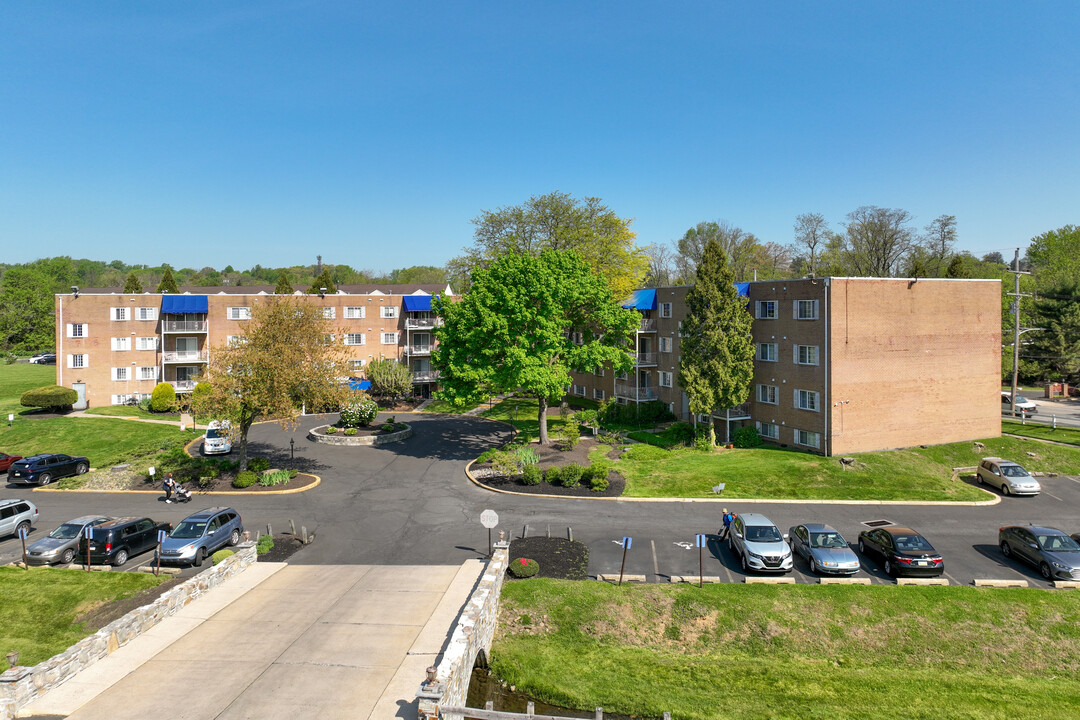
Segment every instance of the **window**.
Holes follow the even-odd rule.
[[[662,387],[672,387],[672,372],[660,371],[659,374],[659,385]]]
[[[575,345],[583,345],[583,333],[574,331],[571,335],[572,335],[572,340]]]
[[[383,332],[381,335],[381,344],[386,345],[394,345],[398,344],[398,332]]]
[[[344,318],[349,319],[365,319],[365,307],[345,307],[344,312]]]
[[[819,355],[818,350],[818,346],[800,345],[796,345],[794,355],[794,363],[804,365],[819,365],[818,359]]]
[[[80,323],[67,324],[67,337],[72,338],[80,338],[88,336],[88,325]]]
[[[616,376],[617,381],[618,380],[624,381],[628,380],[628,375],[627,373],[623,373]]]
[[[770,385],[758,384],[758,402],[770,404],[778,404],[778,387],[774,385]]]
[[[393,319],[398,317],[398,308],[395,306],[381,306],[381,312],[380,317],[384,319]]]
[[[660,303],[660,318],[672,318],[672,303],[667,302],[665,303]]]
[[[777,302],[774,300],[768,300],[766,301],[757,301],[756,305],[757,309],[756,319],[777,319]]]
[[[156,350],[158,347],[158,337],[154,336],[149,337],[140,337],[136,338],[136,350]]]
[[[364,333],[349,333],[345,335],[345,345],[352,345],[354,346],[366,344],[366,337]]]
[[[350,365],[353,370],[359,370],[363,368],[364,364],[364,359],[353,359],[349,361]]]
[[[157,380],[159,367],[139,367],[137,378],[140,380]]]
[[[605,391],[598,388],[594,388],[593,393],[593,400],[603,401],[605,398]]]
[[[814,320],[818,319],[818,300],[796,300],[794,304],[795,306],[795,319],[802,320]]]
[[[110,319],[113,321],[128,321],[128,307],[114,307],[110,309]]]
[[[659,337],[659,351],[663,353],[672,353],[672,338],[668,337]]]
[[[112,370],[112,381],[127,381],[129,378],[129,368],[125,367],[114,367]]]
[[[111,349],[114,351],[127,351],[131,349],[131,337],[115,337],[111,339]]]
[[[760,436],[766,438],[777,440],[779,439],[779,426],[775,424],[769,423],[757,422],[757,428]]]
[[[777,343],[759,343],[757,359],[760,361],[777,362]]]
[[[580,385],[574,384],[572,390],[574,395],[584,397],[586,393],[586,389],[584,385]]]
[[[84,368],[88,366],[88,355],[82,354],[68,355],[68,368]]]
[[[820,433],[812,432],[796,429],[794,431],[794,441],[796,444],[815,448],[820,448]]]
[[[240,307],[227,307],[227,318],[230,320],[234,320],[238,321],[243,320],[249,320],[251,316],[251,311],[249,306],[242,306]]]
[[[157,319],[157,307],[135,307],[136,319],[140,321],[153,321]]]
[[[796,389],[794,392],[794,398],[795,406],[800,409],[815,411],[819,411],[819,392]]]
[[[327,319],[336,319],[336,307],[322,307],[323,317]]]

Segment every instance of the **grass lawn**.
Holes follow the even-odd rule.
[[[41,365],[25,363],[15,363],[13,364],[0,364],[0,415],[5,421],[8,413],[32,412],[36,409],[22,406],[19,401],[22,394],[28,390],[43,386],[56,384],[56,365]]]
[[[1034,438],[1049,440],[1076,445],[1080,445],[1080,429],[1060,427],[1054,430],[1051,426],[1030,423],[1025,424],[1015,421],[1002,419],[1002,432]]]
[[[983,457],[995,455],[1019,460],[1028,470],[1080,474],[1080,450],[1008,437],[983,440],[986,449],[978,450],[969,442],[921,448],[857,454],[855,467],[845,470],[837,459],[774,447],[728,450],[706,453],[683,447],[668,450],[644,444],[632,446],[613,466],[627,481],[625,497],[712,497],[711,487],[719,482],[727,483],[724,494],[730,497],[883,500],[986,500],[988,496],[968,483],[952,479],[952,467],[973,466]],[[1029,450],[1039,455],[1032,459],[1024,454]]]
[[[680,720],[711,720],[718,717],[823,719],[904,718],[1071,718],[1080,716],[1080,593],[1034,589],[980,589],[967,587],[764,585],[629,585],[537,579],[504,584],[499,626],[489,659],[496,674],[521,691],[549,703],[586,710],[601,706],[607,711],[658,718],[665,710]]]
[[[61,570],[33,567],[29,571],[11,567],[0,567],[0,597],[5,599],[0,605],[0,629],[0,647],[5,652],[15,650],[20,652],[19,665],[32,666],[64,650],[90,633],[77,619],[80,615],[108,602],[126,597],[167,580],[171,576],[163,575],[159,578],[147,573],[88,573],[75,570]]]
[[[511,397],[500,402],[492,408],[481,413],[482,417],[499,420],[513,424],[519,431],[517,442],[530,442],[539,438],[539,403],[537,398],[527,398]],[[555,438],[561,433],[564,422],[561,417],[548,415],[547,424],[549,437]]]
[[[444,400],[435,399],[424,408],[422,412],[453,414],[462,414],[478,406],[471,404],[466,404],[458,406]]]
[[[118,406],[105,406],[87,409],[85,413],[89,414],[118,417],[131,417],[148,419],[177,421],[181,418],[179,413],[156,413],[147,411],[138,406],[133,406],[122,405]]]

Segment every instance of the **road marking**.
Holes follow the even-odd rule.
[[[1080,484],[1080,479],[1078,479],[1068,476],[1059,476],[1064,478],[1077,483]]]
[[[658,568],[658,564],[655,544],[654,540],[650,540],[654,570],[654,577],[659,575]]]
[[[688,542],[684,541],[677,541],[672,543],[686,550],[692,549],[693,546]]]
[[[946,572],[943,571],[943,575],[948,578],[951,582],[958,585],[962,584],[953,577]]]
[[[1057,496],[1050,493],[1044,489],[1042,492],[1047,495],[1059,501],[1060,502],[1064,502],[1062,499]]]

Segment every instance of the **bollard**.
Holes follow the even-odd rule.
[[[290,530],[290,534],[294,536],[296,535],[295,525],[293,520],[290,518],[289,522]]]
[[[547,526],[547,534],[546,536],[549,540],[551,536],[551,528],[549,523]]]
[[[267,534],[271,536],[273,535],[272,530],[270,523],[267,523]]]
[[[567,531],[568,540],[572,542],[573,540],[572,528],[568,526]]]
[[[301,526],[302,540],[304,545],[308,544],[308,534],[305,526]]]
[[[522,539],[526,538],[529,526],[527,524],[523,526]]]

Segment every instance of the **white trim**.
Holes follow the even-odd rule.
[[[158,308],[153,306],[140,306],[133,308],[135,311],[135,320],[140,321],[156,321],[158,317]],[[148,315],[148,317],[144,317],[144,315]]]
[[[88,367],[89,354],[68,354],[67,367],[74,369],[84,369]],[[75,361],[77,357],[79,361]]]
[[[366,306],[346,306],[344,309],[344,319],[365,319],[366,315]]]
[[[243,321],[250,320],[251,316],[251,310],[250,306],[229,306],[227,309],[226,319],[234,321]]]
[[[817,432],[802,430],[794,427],[793,432],[793,440],[794,444],[806,447],[811,447],[816,449],[820,449],[821,441],[821,434]],[[807,439],[813,439],[813,442],[803,442],[800,438],[800,432],[811,437]]]
[[[130,319],[129,308],[125,306],[110,307],[109,317],[110,321],[117,322],[125,322]]]
[[[659,371],[659,386],[668,388],[672,387],[673,379],[673,373],[668,371]]]
[[[397,345],[399,342],[399,333],[395,332],[381,332],[381,345]]]
[[[111,337],[111,350],[115,352],[131,351],[131,337]]]
[[[821,412],[820,393],[817,391],[813,391],[795,388],[794,391],[793,405],[797,409],[815,412]],[[811,407],[800,404],[800,393],[805,393],[806,398],[812,398],[812,402],[808,403]]]
[[[758,343],[757,353],[755,359],[761,362],[778,362],[778,344],[774,342],[770,343]],[[762,351],[766,348],[771,348],[771,357],[763,357],[764,353]]]
[[[673,302],[661,302],[659,305],[659,318],[669,319],[673,317]]]
[[[345,333],[344,344],[347,346],[361,346],[366,345],[366,333]],[[358,339],[357,341],[353,341],[354,339]]]
[[[87,323],[68,323],[66,326],[66,337],[71,338],[77,338],[79,339],[87,337],[89,335]],[[79,328],[79,333],[75,335],[75,328]]]
[[[758,383],[756,396],[757,402],[765,404],[778,405],[778,396],[779,390],[777,385],[759,384]],[[772,392],[766,391],[765,396],[766,399],[762,399],[762,389],[767,389]],[[772,400],[767,399],[771,396]]]

